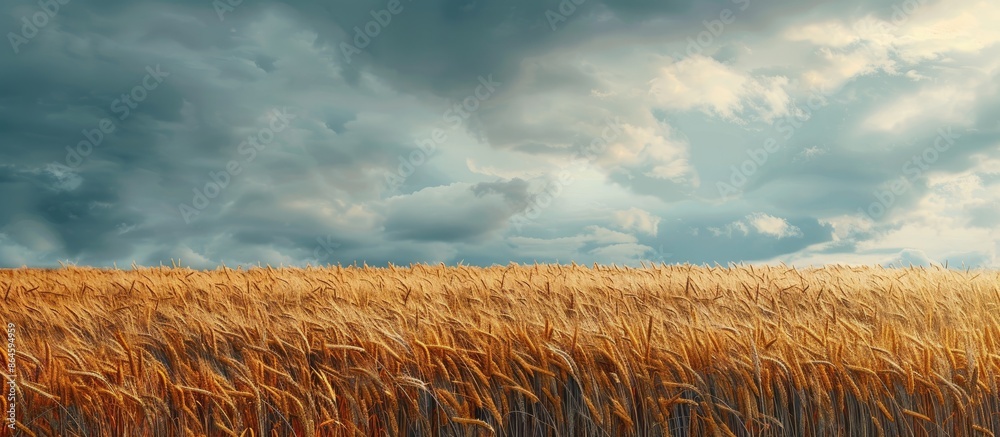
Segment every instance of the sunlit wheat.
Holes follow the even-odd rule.
[[[829,266],[824,268],[650,266],[639,270],[614,266],[498,266],[487,268],[416,265],[390,268],[222,269],[204,272],[182,269],[101,270],[80,268],[0,270],[0,290],[6,290],[0,316],[17,326],[18,428],[30,435],[227,435],[231,436],[478,435],[653,435],[819,435],[926,436],[995,435],[1000,429],[1000,272]]]

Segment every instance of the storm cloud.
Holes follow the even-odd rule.
[[[762,262],[1000,266],[1000,29],[1000,5],[986,1],[951,1],[563,0],[488,2],[476,0],[379,0],[356,2],[51,0],[0,5],[0,141],[0,267],[182,263],[193,267],[326,264],[567,262],[628,264]]]

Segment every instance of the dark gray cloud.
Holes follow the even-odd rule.
[[[51,266],[63,261],[97,265],[156,264],[178,258],[195,267],[240,264],[465,262],[475,264],[518,262],[709,262],[879,258],[953,257],[983,264],[996,263],[997,184],[985,162],[995,162],[1000,135],[995,33],[983,26],[982,46],[926,30],[942,13],[941,2],[926,2],[914,13],[894,22],[894,1],[588,0],[570,10],[562,0],[496,2],[457,0],[346,2],[246,2],[217,10],[210,1],[68,2],[34,31],[21,20],[42,13],[35,2],[0,6],[0,28],[8,44],[0,52],[0,266]],[[866,227],[855,224],[893,181],[906,174],[905,163],[933,146],[939,127],[962,133],[954,147],[940,154]],[[963,254],[899,243],[928,225],[968,228],[983,245]],[[779,138],[780,148],[746,176],[736,195],[724,198],[717,189],[769,138]],[[791,116],[810,97],[806,82],[830,85],[822,106],[797,122]],[[871,32],[866,16],[890,21],[892,32]],[[960,217],[950,217],[939,202],[961,202]],[[717,29],[715,22],[728,8],[734,20]],[[275,110],[294,115],[275,129]],[[987,22],[1000,14],[980,8],[975,15]],[[620,223],[623,211],[638,215],[638,222]],[[763,232],[749,225],[764,216]]]

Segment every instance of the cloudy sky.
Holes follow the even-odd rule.
[[[644,263],[928,264],[1000,267],[1000,3],[990,0],[824,0],[533,0],[199,1],[45,0],[6,2],[0,8],[0,31],[6,34],[0,61],[0,267],[76,265],[169,265],[172,259],[196,268],[244,264],[298,265],[325,263],[407,264],[416,262],[483,265],[536,262],[637,264]]]

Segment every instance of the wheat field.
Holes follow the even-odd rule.
[[[16,326],[16,433],[24,435],[151,436],[170,435],[251,436],[460,435],[565,436],[808,435],[935,436],[992,435],[1000,430],[1000,272],[846,267],[825,268],[653,266],[639,268],[576,265],[445,266],[214,269],[209,271],[169,268],[106,270],[84,268],[0,270],[1,320]]]

